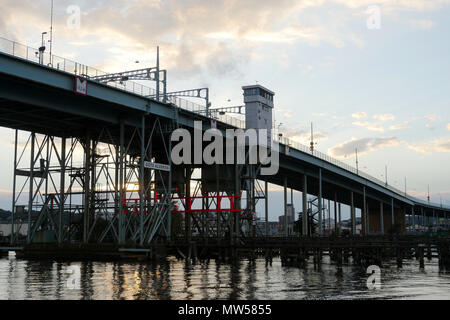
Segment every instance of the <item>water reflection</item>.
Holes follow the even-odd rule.
[[[226,264],[213,260],[208,260],[192,263],[172,258],[163,263],[119,262],[66,262],[18,260],[13,255],[0,259],[0,299],[137,299],[141,300],[186,299],[268,299],[273,300],[298,299],[450,299],[450,274],[439,271],[436,260],[426,262],[425,270],[421,270],[417,261],[410,260],[405,262],[402,269],[396,268],[395,261],[385,264],[382,269],[382,288],[373,292],[366,287],[367,276],[364,270],[351,264],[345,264],[339,268],[325,256],[321,268],[316,268],[310,263],[304,268],[281,266],[280,259],[274,259],[272,264],[266,264],[263,258],[252,261],[243,260],[232,264]],[[68,289],[67,282],[70,275],[68,271],[71,266],[79,266],[81,274],[79,290]]]

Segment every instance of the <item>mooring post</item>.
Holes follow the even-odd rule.
[[[419,249],[419,257],[420,269],[424,269],[425,268],[424,259],[424,250],[423,246],[420,246]]]

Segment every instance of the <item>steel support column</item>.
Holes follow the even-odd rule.
[[[304,236],[308,235],[308,218],[307,199],[307,178],[306,174],[304,175],[303,176],[303,186],[302,201],[303,213],[302,224],[302,228],[303,232],[302,232]]]
[[[288,222],[287,197],[287,178],[285,175],[284,180],[284,230],[285,236],[287,236],[289,235],[288,230]]]
[[[354,194],[352,190],[350,194],[351,210],[351,219],[352,231],[352,235],[356,235],[356,215],[354,203]]]
[[[10,243],[13,244],[15,240],[14,238],[15,228],[14,223],[15,225],[15,216],[14,218],[15,213],[16,199],[15,200],[16,194],[16,183],[17,177],[16,179],[17,159],[17,153],[18,135],[18,131],[16,128],[15,133],[14,156],[13,177],[13,181],[12,200],[11,221],[11,228]]]
[[[124,199],[124,188],[125,190],[124,181],[124,169],[125,147],[124,143],[125,128],[123,118],[120,122],[119,153],[119,218],[119,228],[118,226],[119,232],[119,244],[125,244],[124,217],[123,203]]]
[[[362,215],[361,220],[365,223],[361,223],[364,225],[364,235],[367,235],[368,233],[368,227],[367,210],[366,193],[366,189],[364,185],[363,190],[363,202]]]
[[[170,202],[168,210],[169,210],[167,216],[168,221],[167,222],[167,229],[168,236],[167,234],[168,241],[171,241],[172,225],[172,216],[171,212],[172,208],[172,201],[171,203],[172,195],[172,169],[173,171],[172,164],[172,159],[171,155],[172,147],[172,142],[169,136],[168,146],[169,146],[168,150],[169,158],[168,162],[170,167],[170,170],[168,176],[169,176],[168,189],[168,196],[167,198]]]
[[[145,116],[143,115],[141,119],[141,138],[140,159],[139,182],[140,187],[139,192],[140,200],[139,198],[140,214],[139,229],[140,241],[140,245],[144,245],[144,216],[145,182],[145,166],[144,168],[145,156]]]
[[[328,227],[327,229],[328,235],[331,233],[331,201],[332,200],[328,199]]]
[[[35,135],[34,131],[31,135],[31,144],[30,161],[30,165],[29,186],[29,194],[28,213],[28,217],[27,238],[27,243],[31,243],[32,239],[31,240],[32,224],[32,212],[33,196],[33,192],[34,178],[33,176],[35,160],[34,157],[35,139]]]
[[[342,234],[342,218],[341,203],[338,203],[338,213],[339,215],[338,220],[339,220],[338,225],[338,235],[341,236]]]
[[[394,200],[395,199],[391,198],[391,224],[392,222],[391,228],[393,228],[395,224],[395,215],[394,204]]]
[[[323,209],[322,196],[322,171],[320,167],[319,170],[319,185],[318,204],[318,230],[319,236],[322,236],[323,234],[323,230],[322,213]]]
[[[236,143],[234,149],[235,171],[235,194],[238,195],[242,194],[241,193],[240,176],[239,170],[239,166],[237,162],[238,155],[237,154],[237,148]],[[240,236],[240,219],[239,212],[235,212],[234,215],[234,230],[235,234],[236,242],[239,240]],[[241,209],[241,202],[239,198],[237,198],[235,204],[235,208],[237,209]]]
[[[265,181],[265,222],[266,220],[265,227],[265,233],[267,237],[269,235],[269,231],[268,210],[268,183],[269,182]]]
[[[60,201],[58,231],[58,242],[62,244],[63,238],[63,226],[62,215],[64,214],[65,196],[65,190],[66,156],[66,138],[62,136],[61,143],[61,156],[60,165],[61,169],[60,184]]]
[[[90,132],[88,131],[86,136],[85,147],[85,161],[84,192],[84,210],[83,233],[83,242],[86,243],[88,242],[89,231],[90,209],[90,181],[91,159],[91,141]]]
[[[338,235],[338,226],[337,209],[337,194],[335,191],[334,200],[334,223],[335,235]]]

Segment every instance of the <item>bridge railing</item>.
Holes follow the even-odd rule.
[[[42,65],[58,70],[64,71],[76,75],[87,77],[87,78],[102,75],[106,75],[107,73],[96,68],[85,65],[69,59],[60,57],[56,55],[51,55],[47,52],[44,51]],[[40,63],[39,56],[39,50],[35,48],[31,47],[0,37],[0,52],[6,53],[35,63]],[[156,94],[156,90],[152,88],[133,81],[124,81],[123,83],[117,82],[110,82],[106,85],[119,89],[120,89],[140,95],[145,96],[151,96]],[[181,108],[193,112],[205,111],[205,107],[187,100],[175,97],[170,97],[170,101]]]
[[[332,157],[317,150],[311,151],[310,148],[298,142],[285,137],[281,137],[274,135],[273,140],[278,142],[289,147],[297,150],[311,155],[334,165],[366,179],[367,180],[379,185],[399,195],[404,196],[409,199],[418,202],[446,209],[450,209],[450,207],[434,203],[428,203],[424,201],[407,194],[405,190],[401,190],[392,186],[387,183],[368,174],[352,166]]]
[[[390,190],[401,195],[405,195],[405,191],[402,191],[394,187],[389,185],[382,181],[354,167],[317,150],[311,151],[309,147],[300,143],[284,137],[280,137],[274,136],[273,139],[277,141],[281,144],[289,146],[289,147],[308,154],[332,164],[364,178],[377,184],[381,185]]]

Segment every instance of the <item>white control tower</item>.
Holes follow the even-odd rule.
[[[246,129],[267,129],[269,146],[271,145],[272,127],[272,116],[274,105],[273,98],[275,93],[260,85],[243,86],[246,117]]]

